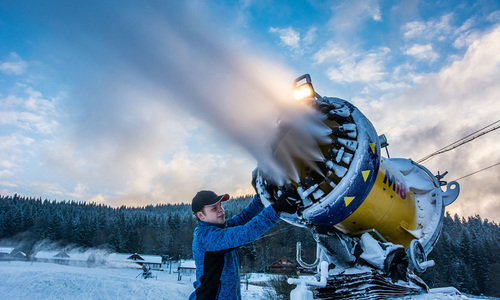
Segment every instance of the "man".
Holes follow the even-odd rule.
[[[252,202],[237,215],[225,221],[225,214],[221,204],[229,199],[229,194],[218,195],[212,191],[199,191],[192,201],[192,210],[198,221],[198,225],[194,232],[193,247],[193,254],[196,265],[196,280],[194,284],[195,291],[190,295],[190,300],[222,299],[226,300],[241,299],[239,272],[239,265],[236,248],[252,242],[262,235],[278,221],[280,212],[294,213],[298,210],[295,199],[283,195],[271,205],[265,208],[259,197],[255,195]]]

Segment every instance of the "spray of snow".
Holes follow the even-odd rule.
[[[147,3],[111,2],[104,5],[95,1],[75,4],[68,2],[55,4],[50,1],[46,6],[54,16],[55,30],[66,37],[70,36],[74,44],[91,68],[98,70],[94,79],[83,78],[75,92],[82,104],[78,122],[79,126],[78,141],[83,144],[103,141],[105,150],[113,143],[119,156],[130,161],[130,157],[121,153],[133,150],[143,144],[144,132],[150,132],[148,128],[138,129],[134,118],[147,118],[138,115],[149,105],[153,111],[159,105],[180,107],[234,141],[254,157],[262,165],[268,167],[275,176],[285,177],[285,167],[293,157],[303,157],[307,160],[318,157],[317,141],[325,139],[325,130],[318,130],[319,120],[292,98],[292,81],[298,74],[262,55],[242,37],[235,36],[229,29],[216,22],[217,18],[202,2],[186,3],[179,1],[164,3]],[[273,155],[271,144],[276,134],[276,122],[280,115],[290,115],[290,127],[297,129],[294,138],[287,141],[287,150],[281,154],[281,161],[277,161]],[[135,151],[144,153],[143,147]]]
[[[273,137],[272,156],[278,164],[278,168],[270,168],[263,164],[258,166],[281,184],[280,179],[288,178],[296,182],[300,181],[299,170],[305,164],[320,174],[322,173],[314,161],[324,161],[325,159],[319,146],[323,144],[331,143],[330,133],[331,129],[325,125],[321,114],[304,105],[300,115],[289,114],[280,120],[280,129],[276,136]],[[274,165],[269,166],[274,167]]]

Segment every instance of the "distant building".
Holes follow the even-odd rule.
[[[140,255],[136,253],[132,255],[130,255],[127,259],[127,260],[131,260],[135,262],[141,266],[146,266],[147,268],[156,269],[160,269],[162,264],[162,258],[161,256],[153,255]]]
[[[10,254],[10,256],[16,260],[27,260],[27,254],[21,251],[17,250],[13,250]]]
[[[297,264],[296,264],[292,261],[286,257],[283,257],[277,261],[273,263],[268,267],[268,271],[271,273],[293,273],[297,272]]]
[[[195,275],[196,273],[196,268],[195,261],[193,260],[189,260],[185,261],[179,261],[178,270],[178,278],[179,282],[181,280],[183,275],[189,276],[191,275]]]
[[[0,260],[26,260],[27,258],[27,254],[13,247],[0,247]]]
[[[0,260],[11,260],[11,258],[10,253],[15,249],[12,247],[0,247]]]

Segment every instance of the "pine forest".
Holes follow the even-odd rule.
[[[193,232],[197,224],[191,212],[190,204],[171,204],[151,205],[143,207],[123,207],[115,208],[101,204],[67,201],[43,200],[39,198],[28,198],[15,195],[13,196],[0,196],[0,246],[16,247],[29,255],[41,244],[49,244],[61,247],[97,248],[119,253],[137,253],[167,256],[176,259],[192,259],[191,245]],[[428,258],[436,261],[436,266],[428,269],[421,277],[431,288],[453,286],[463,292],[475,295],[500,296],[500,288],[497,284],[500,280],[500,225],[477,216],[467,218],[446,214],[441,237]],[[314,262],[316,253],[316,244],[308,229],[294,226],[280,220],[272,229],[253,243],[239,248],[239,252],[242,272],[265,272],[268,265],[285,256],[295,262],[296,243],[301,241],[303,250],[302,259],[307,262]],[[236,214],[250,202],[252,196],[238,198],[225,202],[226,218]]]

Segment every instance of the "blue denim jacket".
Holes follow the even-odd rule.
[[[194,259],[196,264],[196,281],[193,283],[195,290],[190,296],[190,300],[220,299],[229,300],[234,299],[241,300],[241,295],[239,273],[239,264],[236,248],[252,242],[262,235],[269,229],[279,220],[279,216],[271,205],[264,209],[264,206],[258,197],[255,195],[253,201],[237,215],[227,220],[224,225],[219,225],[198,221],[198,225],[194,232],[194,237],[192,246]]]

